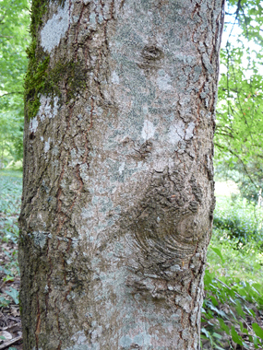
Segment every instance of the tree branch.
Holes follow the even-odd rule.
[[[18,91],[16,92],[12,92],[6,93],[2,95],[0,95],[0,98],[10,95],[15,94],[23,94],[23,92]]]
[[[250,175],[245,163],[243,161],[238,154],[233,151],[229,148],[227,148],[228,151],[236,157],[239,161],[241,165],[242,165],[245,172],[251,182],[255,187],[258,191],[259,187],[254,181]],[[224,151],[226,147],[219,145],[221,144],[214,143],[216,147],[223,149]]]

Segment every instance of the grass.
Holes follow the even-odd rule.
[[[0,178],[4,177],[15,178],[13,177],[22,179],[23,175],[22,171],[20,170],[0,170]]]

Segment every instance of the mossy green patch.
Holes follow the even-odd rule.
[[[25,79],[25,115],[27,119],[35,118],[40,106],[40,96],[44,95],[52,97],[58,96],[61,102],[65,103],[75,96],[75,93],[85,86],[86,82],[86,76],[87,70],[82,68],[86,65],[82,62],[66,61],[62,59],[51,68],[50,65],[50,57],[40,46],[37,39],[37,34],[42,23],[42,19],[48,8],[48,0],[33,0],[32,5],[31,25],[30,29],[32,38],[32,41],[27,51],[29,61],[28,70]],[[60,6],[64,6],[65,0],[59,0],[58,3]]]
[[[72,98],[74,98],[75,94],[85,87],[86,85],[87,69],[82,67],[85,67],[85,63],[80,61],[74,62],[73,60],[68,62],[58,62],[54,68],[48,72],[48,75],[46,79],[46,86],[45,84],[46,93],[52,92],[52,94],[57,96],[61,98],[62,96],[62,86],[66,89],[64,94],[67,100],[63,102],[68,102]]]
[[[40,58],[38,60],[34,57],[32,52],[28,52],[31,59],[31,64],[29,67],[25,80],[25,113],[27,118],[30,119],[36,116],[40,106],[40,95],[45,95],[54,98],[55,96],[59,97],[61,103],[66,103],[75,96],[76,93],[86,86],[87,69],[82,67],[85,67],[84,63],[80,61],[76,62],[72,61],[64,62],[58,62],[53,69],[49,67],[49,56],[44,55]]]
[[[46,73],[49,61],[49,56],[43,57],[42,60],[39,56],[39,50],[37,50],[37,33],[39,28],[42,24],[42,19],[48,8],[48,0],[33,0],[31,6],[31,17],[30,32],[32,40],[27,50],[29,61],[27,73],[25,77],[24,91],[25,101],[25,116],[29,119],[34,117],[37,113],[40,105],[39,94],[41,92],[41,88],[43,84],[43,77]]]
[[[40,105],[40,100],[39,98],[41,93],[44,89],[45,85],[45,79],[47,75],[47,70],[49,62],[49,56],[45,56],[41,59],[36,57],[36,41],[34,40],[31,44],[27,51],[29,59],[29,64],[27,73],[25,77],[25,86],[24,84],[25,90],[25,114],[28,119],[33,118],[37,113],[39,109]]]
[[[34,0],[32,1],[31,10],[31,18],[30,31],[32,38],[32,40],[36,39],[37,34],[39,26],[42,24],[42,19],[48,8],[48,0]]]

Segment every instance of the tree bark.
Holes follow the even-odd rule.
[[[29,52],[30,62],[26,79],[24,154],[24,184],[20,225],[20,240],[19,257],[21,273],[21,298],[24,350],[66,350],[175,349],[186,350],[199,349],[203,282],[207,248],[210,238],[214,205],[213,156],[213,135],[218,73],[218,59],[223,17],[224,0],[71,0],[59,1],[33,0],[31,32],[33,39]]]

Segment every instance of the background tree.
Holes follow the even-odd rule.
[[[25,134],[24,187],[20,222],[21,232],[20,239],[21,299],[24,341],[24,349],[168,349],[199,349],[199,343],[204,271],[207,247],[211,234],[212,215],[214,207],[213,185],[213,136],[218,70],[218,59],[223,17],[223,1],[146,1],[142,0],[110,1],[65,1],[55,2],[34,0],[32,4],[31,45],[28,51],[30,60],[25,82]]]
[[[23,83],[24,75],[26,71],[27,63],[26,47],[29,43],[28,23],[29,25],[29,13],[28,9],[29,3],[27,0],[15,1],[17,0],[2,0],[0,3],[0,69],[1,73],[0,90],[0,168],[7,165],[11,161],[22,159],[23,153],[23,90]]]
[[[258,195],[262,190],[262,153],[263,107],[262,98],[263,92],[262,67],[262,32],[263,10],[261,1],[229,1],[226,12],[225,43],[221,51],[221,78],[219,84],[216,133],[215,140],[217,165],[218,171],[221,175],[230,169],[236,171],[228,171],[228,176],[238,183],[243,195],[251,200],[258,201]]]

